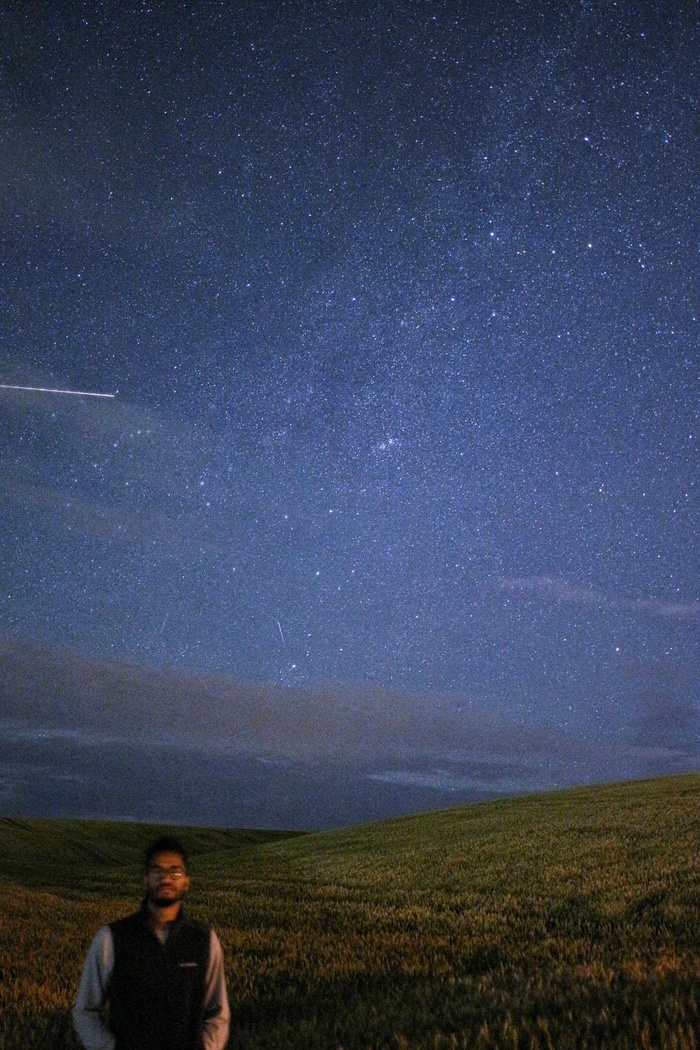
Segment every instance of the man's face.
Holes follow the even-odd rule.
[[[190,886],[190,880],[186,872],[184,861],[180,854],[172,852],[161,852],[154,855],[145,876],[146,899],[158,907],[167,907],[182,900]]]

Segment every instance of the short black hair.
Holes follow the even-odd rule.
[[[178,838],[168,835],[163,835],[152,840],[146,849],[144,857],[144,867],[147,872],[150,867],[154,856],[160,853],[168,852],[177,854],[181,856],[185,870],[188,868],[188,854],[183,844]]]

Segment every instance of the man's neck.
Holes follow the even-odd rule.
[[[182,902],[178,901],[170,905],[161,907],[150,902],[148,903],[149,921],[149,925],[152,931],[164,930],[168,925],[176,919],[180,911]]]

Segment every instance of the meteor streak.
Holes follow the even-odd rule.
[[[86,397],[87,396],[91,397],[114,398],[116,394],[110,393],[101,393],[49,388],[41,388],[30,386],[13,385],[0,383],[0,389],[40,392],[55,394],[63,394]]]
[[[279,620],[276,621],[284,646],[285,645],[286,648],[286,643],[282,629],[281,625]]]

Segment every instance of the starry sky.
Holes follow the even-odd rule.
[[[532,725],[615,733],[642,725],[660,747],[679,731],[695,734],[700,667],[700,476],[698,28],[696,5],[676,2],[504,0],[482,3],[448,0],[299,0],[27,3],[2,5],[0,204],[0,383],[117,394],[112,400],[1,389],[0,631],[4,636],[162,668],[183,668],[285,686],[362,683],[504,711]]]

